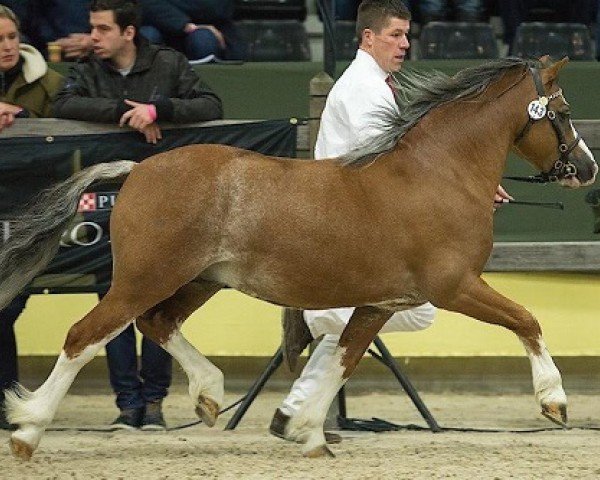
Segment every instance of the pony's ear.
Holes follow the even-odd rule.
[[[569,61],[569,57],[565,56],[564,58],[551,65],[546,68],[544,68],[542,72],[543,78],[544,83],[547,83],[553,80],[557,77],[558,73]],[[542,61],[542,59],[539,60]]]
[[[551,65],[550,55],[545,55],[541,57],[540,56],[539,61],[544,69],[545,68]]]

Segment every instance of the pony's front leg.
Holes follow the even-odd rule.
[[[541,414],[553,422],[567,428],[567,399],[562,384],[561,375],[552,358],[544,342],[540,333],[532,347],[529,341],[522,339],[529,358],[531,363],[534,390],[537,400],[541,406]]]
[[[543,415],[555,423],[566,426],[567,418],[567,399],[562,384],[561,376],[543,340],[540,325],[533,315],[523,307],[501,295],[490,287],[479,277],[470,282],[466,282],[461,292],[451,301],[446,304],[438,304],[440,307],[468,315],[484,322],[502,326],[514,332],[523,343],[531,363],[534,390],[536,398],[541,407]]]
[[[317,386],[307,399],[300,407],[297,413],[291,417],[285,429],[285,438],[303,443],[303,454],[308,457],[333,456],[332,452],[327,447],[323,429],[327,411],[336,394],[348,379],[371,342],[375,336],[390,316],[390,312],[373,307],[360,307],[355,310],[348,324],[345,328],[337,345],[331,342],[326,341],[319,345],[309,360],[311,364],[312,380]]]
[[[216,423],[220,408],[223,404],[224,398],[224,378],[223,373],[186,340],[179,329],[181,325],[189,316],[193,312],[203,304],[221,288],[218,284],[198,280],[181,287],[175,294],[161,302],[145,313],[136,320],[137,327],[143,334],[158,344],[173,356],[180,364],[188,376],[189,382],[189,394],[195,405],[196,413],[208,427],[212,427]]]

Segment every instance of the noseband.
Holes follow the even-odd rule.
[[[533,67],[528,67],[531,73],[533,78],[538,96],[539,97],[528,104],[528,113],[529,117],[527,123],[516,137],[514,144],[518,145],[534,123],[539,120],[546,118],[550,121],[558,140],[559,157],[548,172],[542,172],[534,177],[530,177],[533,181],[537,181],[541,183],[552,182],[562,179],[575,177],[577,173],[577,168],[568,158],[569,155],[579,142],[581,138],[577,132],[575,139],[568,145],[566,137],[556,117],[556,112],[548,108],[549,102],[554,99],[562,95],[562,90],[560,89],[546,97],[544,90],[539,70]]]

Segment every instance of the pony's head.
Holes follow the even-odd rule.
[[[561,185],[575,188],[591,184],[595,181],[598,168],[593,155],[572,124],[570,108],[557,82],[558,72],[568,61],[567,56],[553,65],[546,56],[540,59],[542,68],[529,67],[526,77],[531,78],[532,92],[523,115],[523,126],[519,128],[513,146],[517,153],[531,162],[542,172],[541,176],[548,181],[558,181]]]

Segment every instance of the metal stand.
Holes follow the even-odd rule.
[[[439,432],[441,429],[421,398],[409,379],[402,371],[383,342],[379,337],[375,337],[373,343],[379,351],[379,354],[370,349],[368,350],[371,355],[390,369],[423,418],[426,422],[432,432]],[[232,417],[226,425],[225,430],[234,430],[260,391],[271,376],[281,364],[283,360],[283,353],[280,346],[276,352],[270,360],[266,368],[250,388],[244,399]],[[345,391],[343,387],[339,392],[337,397],[338,401],[339,419],[347,419],[345,395]],[[339,422],[343,426],[343,422]]]
[[[270,360],[265,369],[251,387],[232,417],[226,425],[225,430],[234,430],[258,394],[262,389],[268,380],[281,364],[283,360],[283,351],[281,346],[276,352]]]

